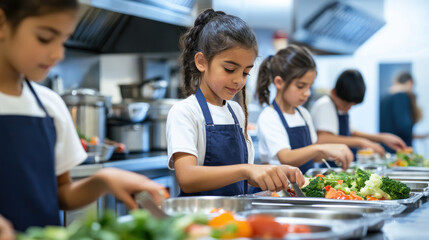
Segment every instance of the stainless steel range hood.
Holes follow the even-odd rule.
[[[255,0],[213,0],[213,7],[217,10],[224,10],[231,14],[239,16],[255,29],[284,30],[288,33],[288,39],[290,43],[294,43],[306,45],[312,49],[316,54],[351,54],[378,31],[385,23],[383,15],[384,13],[384,0],[269,0],[265,1]]]
[[[81,4],[79,21],[74,33],[65,44],[67,48],[74,49],[85,50],[97,53],[138,53],[175,52],[179,51],[179,40],[180,36],[193,22],[193,17],[191,13],[194,3],[192,0],[177,1],[159,0],[80,0]]]

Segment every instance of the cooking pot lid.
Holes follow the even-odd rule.
[[[63,94],[62,97],[66,104],[69,105],[87,105],[87,104],[99,106],[101,107],[106,106],[110,106],[111,104],[111,97],[102,95],[98,92],[95,90],[87,88],[83,88],[79,89],[73,89]]]

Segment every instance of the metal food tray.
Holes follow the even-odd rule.
[[[304,174],[312,177],[314,177],[318,174],[321,174],[327,171],[329,169],[327,168],[312,168],[308,170],[306,170],[308,171]],[[367,167],[360,167],[361,169],[366,170],[370,170],[373,172],[378,174],[383,172],[384,170],[384,168],[379,166],[369,166]],[[337,173],[344,172],[348,173],[353,174],[355,173],[355,169],[350,168],[345,171],[343,169],[339,168],[331,168]]]
[[[302,209],[310,210],[313,212],[317,212],[321,210],[326,210],[339,212],[354,213],[362,214],[366,218],[365,223],[366,221],[368,227],[368,231],[375,232],[380,231],[384,224],[385,220],[392,218],[393,213],[389,212],[387,208],[380,206],[363,206],[341,205],[325,205],[321,204],[315,205],[294,205],[278,203],[259,203],[255,202],[253,205],[253,209],[289,210]],[[407,208],[403,205],[398,205],[398,209],[394,212],[401,212]]]
[[[425,182],[429,182],[429,176],[418,176],[402,175],[403,176],[397,175],[392,175],[386,174],[383,176],[387,176],[391,179],[403,182],[404,181],[416,181]]]
[[[279,197],[273,197],[257,196],[253,196],[257,199],[263,198],[270,199],[276,198],[287,199],[299,199],[296,201],[310,201],[307,199],[314,199],[315,201],[324,202],[337,202],[346,203],[351,202],[355,203],[355,202],[359,203],[366,204],[374,202],[375,201],[357,200],[342,200],[338,199],[318,198],[305,198],[293,197],[289,198]],[[383,200],[377,201],[377,203],[386,204],[396,203],[401,204],[412,204],[416,202],[424,195],[422,193],[418,193],[412,192],[409,198],[393,200]]]
[[[197,196],[195,197],[186,197],[170,198],[163,201],[162,208],[167,214],[171,215],[177,213],[194,213],[198,212],[203,213],[211,213],[215,209],[222,209],[226,211],[238,212],[239,211],[250,210],[252,207],[252,203],[249,199],[233,197],[209,196]]]
[[[413,181],[400,181],[402,182],[408,186],[411,190],[409,191],[414,192],[418,192],[423,194],[423,196],[429,196],[429,182]]]
[[[313,223],[319,226],[324,226],[330,228],[331,235],[343,238],[360,238],[366,236],[368,228],[367,219],[362,213],[353,212],[349,213],[343,211],[329,210],[321,210],[315,211],[312,209],[306,209],[301,207],[300,209],[262,209],[239,212],[235,215],[245,218],[254,215],[262,214],[274,216],[277,222],[284,223],[299,224],[303,223],[306,224]],[[309,237],[319,239],[321,232],[313,232],[310,234],[304,234],[309,236],[304,237],[303,234],[295,234],[301,238],[300,239]]]
[[[429,167],[392,167],[388,169],[392,170],[407,171],[414,171],[429,172]]]
[[[417,177],[415,176],[422,177],[429,177],[429,172],[419,171],[407,171],[399,170],[401,171],[395,170],[387,170],[383,172],[382,175],[389,176],[402,176],[409,177],[407,176]]]
[[[306,205],[311,204],[345,204],[355,205],[376,204],[384,205],[393,204],[413,204],[421,198],[423,194],[421,193],[413,193],[415,192],[410,193],[410,197],[405,199],[391,200],[372,201],[360,200],[342,200],[336,199],[318,198],[306,197],[308,198],[290,197],[272,197],[270,191],[266,191],[253,194],[249,194],[239,195],[238,197],[250,198],[255,202],[281,202],[293,204],[302,204]]]

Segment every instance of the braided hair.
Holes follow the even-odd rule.
[[[195,93],[200,84],[201,78],[201,73],[196,67],[194,58],[195,54],[199,52],[203,53],[209,64],[215,56],[223,51],[236,47],[242,47],[246,49],[253,49],[256,55],[258,51],[256,38],[250,27],[241,19],[235,16],[229,15],[224,12],[211,9],[207,9],[200,14],[195,21],[193,26],[181,37],[180,41],[182,52],[180,59],[182,67],[183,86],[182,89],[185,97]],[[243,99],[240,103],[245,113],[245,136],[247,140],[247,122],[248,118],[246,102],[245,86],[241,91]]]
[[[269,56],[261,63],[258,74],[257,85],[255,95],[261,105],[265,103],[269,104],[270,93],[269,88],[270,85],[276,76],[280,76],[286,83],[282,91],[285,91],[293,81],[295,79],[300,78],[305,75],[309,71],[316,71],[316,64],[310,52],[307,48],[295,45],[291,45],[279,51],[273,56]]]

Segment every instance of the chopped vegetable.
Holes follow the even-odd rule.
[[[392,199],[404,199],[409,197],[410,189],[407,185],[401,182],[393,180],[388,177],[384,177],[382,180],[382,184],[381,184],[380,188],[389,195],[390,195]]]

